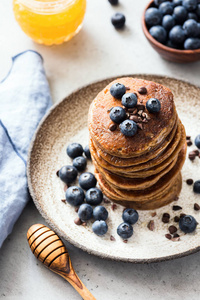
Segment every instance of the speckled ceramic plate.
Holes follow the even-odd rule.
[[[108,226],[108,233],[103,237],[98,237],[92,231],[90,222],[85,226],[78,226],[74,224],[74,220],[77,215],[73,207],[60,201],[65,198],[65,196],[63,184],[56,175],[56,171],[64,165],[72,163],[66,154],[66,148],[69,143],[74,142],[80,142],[84,147],[88,142],[87,116],[89,106],[92,100],[100,90],[104,88],[113,78],[110,78],[82,88],[70,95],[58,104],[55,104],[39,125],[31,144],[28,162],[28,180],[30,191],[36,206],[42,215],[53,230],[62,237],[74,245],[88,252],[101,257],[122,261],[141,263],[166,260],[184,256],[195,252],[200,249],[200,225],[199,225],[194,233],[185,235],[178,229],[178,234],[180,234],[180,241],[173,241],[166,239],[165,235],[168,231],[169,225],[178,225],[174,221],[174,216],[179,216],[181,213],[192,214],[200,224],[200,211],[195,211],[193,207],[196,202],[200,204],[200,195],[194,194],[191,186],[186,185],[186,179],[191,178],[194,180],[200,179],[200,159],[197,157],[193,163],[187,159],[182,172],[183,178],[183,187],[180,197],[178,201],[162,208],[156,210],[156,216],[152,217],[152,211],[139,211],[139,219],[138,223],[134,225],[134,234],[125,244],[116,232],[117,227],[122,221],[122,215],[123,207],[119,206],[113,211],[110,204],[104,204],[109,211]],[[145,79],[155,81],[167,86],[173,91],[178,112],[181,119],[186,128],[187,134],[192,136],[192,141],[199,132],[200,92],[200,88],[185,82],[176,79],[152,75],[135,74],[131,76]],[[163,212],[168,212],[171,216],[169,224],[163,224],[161,220]],[[155,231],[151,231],[146,227],[150,220],[154,220],[155,224]],[[180,205],[183,209],[179,211],[173,211],[171,207],[175,204]],[[94,169],[91,162],[87,166],[88,171]],[[194,146],[190,146],[187,151],[194,149]],[[111,241],[110,236],[115,237],[115,241]]]

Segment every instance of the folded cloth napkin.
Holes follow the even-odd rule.
[[[29,145],[34,132],[40,120],[50,107],[52,103],[48,83],[43,66],[43,60],[40,54],[31,50],[29,50],[19,54],[12,58],[13,63],[10,71],[6,78],[0,84],[0,248],[6,238],[11,232],[14,225],[26,204],[29,198],[28,188],[26,174],[26,162]]]

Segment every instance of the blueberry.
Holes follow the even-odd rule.
[[[167,1],[165,2],[161,4],[160,3],[159,10],[163,15],[167,15],[167,14],[171,15],[173,12],[173,6],[171,2]]]
[[[179,228],[185,233],[190,233],[194,231],[196,229],[197,223],[196,219],[194,217],[190,215],[186,215],[186,216],[181,217],[179,223]]]
[[[190,12],[189,11],[187,19],[192,19],[196,21],[198,21],[198,17],[197,17],[196,13]]]
[[[103,195],[100,189],[96,188],[89,188],[91,189],[87,190],[85,197],[86,198],[86,202],[91,205],[98,205],[102,202],[103,198]]]
[[[158,6],[162,3],[166,1],[167,0],[154,0],[154,4],[157,6]]]
[[[200,3],[199,5],[198,3],[197,8],[195,12],[200,19]]]
[[[82,189],[80,187],[76,186],[73,186],[69,187],[66,191],[66,199],[69,204],[73,206],[77,206],[83,203],[84,199],[84,193]]]
[[[192,50],[199,49],[200,47],[200,39],[198,38],[189,38],[185,40],[184,45],[184,49],[187,50]]]
[[[133,93],[127,93],[125,94],[124,94],[122,98],[122,102],[121,102],[123,106],[125,106],[127,108],[132,108],[136,106],[137,102],[137,94]]]
[[[130,238],[133,234],[133,229],[132,225],[126,222],[123,222],[125,223],[121,223],[118,227],[117,230],[117,234],[124,239]]]
[[[195,142],[196,147],[200,149],[200,134],[198,135],[197,135],[194,142]]]
[[[174,26],[170,31],[169,34],[169,38],[173,44],[178,45],[179,45],[183,44],[186,38],[185,33],[181,26],[179,25]]]
[[[60,179],[67,184],[71,183],[76,180],[78,174],[77,170],[74,166],[66,165],[68,166],[64,166],[60,169],[58,174]]]
[[[161,108],[161,104],[159,100],[155,98],[151,98],[146,102],[146,106],[147,110],[151,113],[155,113],[159,112]]]
[[[79,156],[73,159],[73,166],[79,171],[83,171],[86,167],[87,162],[85,158],[83,156]]]
[[[117,107],[113,107],[110,112],[110,119],[114,122],[118,124],[122,122],[122,121],[126,119],[126,112],[122,107],[116,106]]]
[[[91,219],[93,215],[93,210],[91,206],[92,205],[90,205],[86,203],[85,203],[81,205],[78,210],[78,216],[82,221],[86,221]]]
[[[122,215],[123,221],[133,225],[134,224],[138,221],[138,213],[135,209],[129,208],[128,208],[124,210]]]
[[[183,5],[182,4],[182,0],[173,0],[172,3],[174,7],[179,6]]]
[[[108,230],[108,227],[105,221],[103,220],[97,220],[93,223],[92,228],[93,232],[97,235],[101,236],[105,234]]]
[[[130,120],[126,120],[122,122],[119,126],[121,133],[126,136],[130,137],[134,136],[137,132],[137,125],[134,121]]]
[[[126,92],[126,88],[123,84],[119,83],[115,83],[111,86],[110,91],[111,95],[115,98],[117,99],[121,99],[122,97]]]
[[[118,29],[123,28],[125,24],[126,19],[124,15],[125,14],[120,13],[116,13],[112,16],[111,21],[112,23],[115,28]]]
[[[183,27],[185,34],[189,37],[194,37],[198,36],[198,23],[194,20],[190,19],[186,21],[185,21],[183,25]]]
[[[155,25],[159,25],[161,23],[162,19],[162,14],[157,8],[151,7],[152,8],[148,8],[145,13],[145,21],[147,25],[148,26],[150,27]]]
[[[89,145],[87,145],[84,149],[85,156],[89,159],[91,159],[91,155],[89,147]]]
[[[176,6],[174,9],[173,15],[177,24],[183,24],[184,22],[187,18],[187,14],[188,14],[186,9],[182,6]]]
[[[95,177],[92,173],[88,172],[84,172],[86,173],[82,173],[79,178],[79,185],[85,190],[87,190],[91,188],[96,186],[96,182],[97,182]]]
[[[78,143],[72,143],[68,145],[67,150],[66,150],[69,157],[74,158],[78,156],[81,156],[83,152],[83,147]]]
[[[194,182],[193,189],[194,192],[200,194],[200,180],[198,180]]]
[[[108,212],[106,208],[103,206],[96,206],[93,211],[93,216],[95,220],[104,220],[104,221],[106,220],[108,216]]]
[[[162,26],[168,31],[175,25],[175,20],[173,16],[169,15],[165,15],[163,18],[162,22]]]
[[[162,26],[158,25],[156,26],[154,26],[150,28],[149,32],[152,36],[153,37],[159,42],[163,44],[165,44],[167,40],[167,33],[165,29]]]
[[[182,3],[183,7],[184,7],[189,11],[193,11],[197,8],[198,0],[183,0]]]
[[[109,1],[111,5],[118,5],[118,0],[107,0]]]

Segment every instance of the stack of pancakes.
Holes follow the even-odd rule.
[[[131,207],[137,209],[154,209],[172,202],[179,194],[182,186],[181,169],[184,163],[186,154],[186,140],[185,129],[178,117],[173,99],[173,94],[169,89],[157,83],[144,80],[127,77],[118,79],[110,83],[104,90],[99,93],[90,106],[89,115],[90,150],[95,169],[95,175],[102,190],[105,195],[112,200],[127,207]],[[109,113],[111,108],[117,106],[122,106],[121,100],[115,99],[110,93],[110,88],[112,84],[118,82],[124,84],[128,93],[136,93],[138,98],[138,102],[135,109],[127,109],[127,118],[134,119],[138,126],[138,131],[134,136],[130,137],[125,136],[120,132],[119,125],[113,127],[114,123],[110,118]],[[149,113],[146,107],[146,101],[151,98],[158,98],[161,104],[161,110],[157,114]]]

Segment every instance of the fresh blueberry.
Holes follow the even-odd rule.
[[[77,170],[74,166],[66,165],[68,166],[64,166],[60,169],[58,174],[60,179],[67,184],[71,183],[76,180],[78,174]]]
[[[126,222],[123,223],[122,223],[118,226],[117,230],[117,234],[124,239],[126,239],[130,238],[133,234],[133,229],[132,225]]]
[[[107,230],[108,232],[108,227],[105,221],[103,220],[97,220],[93,223],[92,228],[93,232],[97,235],[101,236],[105,234],[106,234]]]
[[[187,19],[187,15],[188,13],[186,9],[182,6],[177,6],[174,8],[173,15],[177,24],[183,24],[186,19]]]
[[[182,45],[184,42],[186,38],[185,33],[181,26],[179,25],[174,26],[170,31],[169,34],[169,38],[173,44],[178,45]]]
[[[183,7],[184,7],[189,11],[193,11],[197,8],[198,0],[183,0],[182,3]]]
[[[120,13],[116,13],[112,16],[111,21],[112,23],[115,28],[118,29],[123,28],[125,24],[126,19],[124,15],[125,14]]]
[[[200,180],[198,180],[194,182],[193,189],[194,192],[200,194]]]
[[[154,0],[154,4],[157,6],[158,6],[162,3],[166,1],[167,0]]]
[[[179,222],[179,226],[180,230],[181,230],[185,233],[190,233],[194,231],[196,229],[197,223],[196,219],[192,216],[191,215],[188,215],[181,217]]]
[[[200,39],[198,38],[189,38],[185,40],[184,45],[184,49],[187,50],[192,50],[199,49],[200,47]]]
[[[136,106],[137,102],[137,94],[133,93],[127,93],[125,94],[124,94],[122,98],[122,102],[121,102],[123,106],[125,106],[127,108],[132,108]]]
[[[110,91],[111,95],[115,98],[117,99],[121,99],[122,97],[126,92],[126,88],[123,84],[119,83],[115,83],[111,86]]]
[[[190,19],[186,21],[185,21],[183,25],[183,27],[185,34],[189,37],[194,37],[198,36],[198,23],[194,20]]]
[[[93,208],[91,207],[92,206],[86,203],[85,203],[81,205],[78,210],[78,216],[82,221],[86,221],[91,219],[93,215]]]
[[[110,119],[114,122],[118,124],[122,122],[122,121],[126,119],[126,112],[122,107],[116,106],[117,107],[113,107],[110,112]]]
[[[147,25],[147,26],[151,27],[152,26],[159,25],[161,23],[162,19],[162,14],[157,8],[151,7],[152,8],[148,8],[145,13],[145,21]]]
[[[96,188],[89,188],[91,189],[87,190],[85,197],[86,198],[86,202],[91,205],[98,205],[102,202],[103,198],[103,195],[100,189]]]
[[[128,119],[124,121],[119,125],[119,126],[121,133],[126,136],[130,137],[134,136],[137,132],[137,124],[132,120],[128,120]]]
[[[87,162],[85,158],[83,156],[79,156],[73,159],[73,166],[79,171],[83,171],[86,167]]]
[[[107,0],[109,1],[111,5],[118,5],[118,0]]]
[[[106,220],[108,216],[108,212],[106,208],[103,206],[96,206],[93,211],[93,216],[95,220],[104,220],[104,221]]]
[[[84,194],[83,190],[80,187],[76,186],[73,186],[69,187],[66,191],[66,199],[69,204],[73,206],[77,206],[83,203],[84,201]]]
[[[172,3],[174,7],[179,6],[183,5],[182,4],[182,0],[173,0]]]
[[[165,3],[164,1],[161,5],[160,3],[159,10],[163,15],[171,15],[173,12],[173,7],[172,2],[166,1]]]
[[[163,44],[165,44],[167,40],[167,33],[165,29],[161,26],[160,25],[156,25],[156,26],[151,27],[149,31],[149,32],[152,36],[153,37],[159,42]]]
[[[87,145],[84,149],[85,156],[89,159],[91,159],[91,155],[89,147],[89,145]]]
[[[82,173],[79,178],[79,185],[85,190],[87,190],[91,188],[96,186],[96,182],[97,182],[95,177],[92,173],[88,172],[84,172],[86,173]]]
[[[151,98],[146,102],[146,106],[147,110],[151,113],[155,113],[159,112],[161,108],[161,104],[159,100],[155,98]]]
[[[195,12],[200,19],[200,3],[199,5],[198,3],[197,8]]]
[[[173,16],[169,15],[165,15],[163,18],[162,22],[162,26],[168,31],[173,27],[175,26],[175,20]]]
[[[134,224],[138,221],[139,215],[138,217],[138,213],[135,209],[129,208],[128,208],[124,210],[122,215],[123,221],[133,225]]]
[[[200,134],[198,135],[197,135],[194,142],[195,142],[196,147],[200,149]]]
[[[68,145],[67,150],[66,150],[69,157],[74,158],[78,156],[81,156],[83,152],[83,147],[78,143],[72,143]]]
[[[190,19],[194,19],[192,20],[198,21],[198,18],[196,13],[190,12],[189,11],[187,19],[189,20]]]

